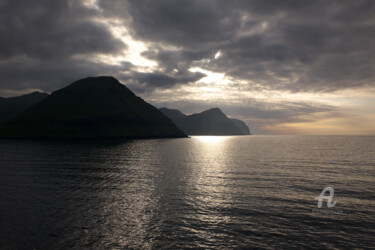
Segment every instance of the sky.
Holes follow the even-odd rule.
[[[178,109],[187,114],[199,112],[217,106],[230,117],[241,119],[247,123],[254,134],[375,134],[375,1],[353,0],[322,1],[276,0],[229,1],[225,0],[128,0],[53,0],[0,0],[0,96],[7,97],[29,93],[35,91],[52,92],[82,78],[90,76],[112,75],[148,102],[158,107],[165,107]]]

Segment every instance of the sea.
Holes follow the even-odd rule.
[[[375,249],[375,136],[314,136],[310,135],[276,136],[251,135],[247,136],[194,136],[190,138],[141,140],[0,140],[0,249],[241,249]]]

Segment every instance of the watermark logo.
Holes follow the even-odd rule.
[[[334,195],[334,189],[331,187],[325,187],[321,192],[319,196],[315,197],[315,201],[316,199],[318,202],[318,209],[313,209],[312,212],[316,214],[340,214],[344,212],[342,210],[334,209],[335,205],[336,205],[336,201],[333,201]],[[322,208],[323,206],[323,202],[326,201],[327,207],[328,208]]]
[[[334,195],[334,189],[331,187],[327,187],[325,188],[324,188],[319,196],[315,197],[315,200],[318,200],[318,208],[321,208],[323,203],[323,200],[327,200],[327,207],[330,208],[334,207],[336,204],[336,200],[333,204],[332,202]],[[328,196],[324,195],[328,192],[329,192],[329,194]]]

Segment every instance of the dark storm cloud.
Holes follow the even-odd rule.
[[[54,60],[37,60],[29,59],[15,60],[4,62],[0,62],[1,81],[1,89],[6,90],[13,90],[22,93],[22,90],[37,89],[48,92],[52,92],[69,84],[76,80],[90,76],[107,75],[114,75],[121,71],[122,72],[131,72],[132,64],[128,62],[123,62],[120,66],[107,65],[103,63],[89,63],[85,60],[79,59],[64,58],[66,59]]]
[[[165,89],[172,88],[176,86],[195,82],[206,76],[199,72],[193,72],[181,70],[179,71],[173,71],[168,74],[164,72],[144,73],[131,71],[118,75],[118,77],[125,85],[138,94],[147,95],[151,94],[157,89]]]
[[[189,83],[197,81],[205,76],[204,74],[197,72],[196,73],[188,72],[179,73],[172,76],[170,76],[160,72],[161,73],[137,73],[131,74],[130,79],[142,85],[148,86],[148,90],[151,86],[151,88],[165,88],[172,87],[177,84],[182,84]]]
[[[235,14],[238,10],[228,7],[232,4],[228,1],[215,1],[209,0],[191,1],[187,0],[175,1],[171,0],[157,1],[150,0],[138,1],[137,0],[125,1],[113,0],[115,1],[100,1],[99,5],[108,11],[110,15],[115,15],[127,17],[126,13],[130,16],[133,24],[134,35],[138,38],[178,45],[194,46],[198,44],[216,43],[234,36],[235,34],[235,27],[240,24],[239,19]]]
[[[58,0],[54,1],[42,0],[31,1],[21,0],[6,1],[0,0],[0,32],[2,36],[0,40],[0,62],[12,64],[15,58],[27,58],[24,62],[26,70],[25,76],[28,76],[30,60],[34,62],[33,71],[46,74],[45,78],[52,79],[54,74],[67,76],[78,70],[66,71],[78,61],[72,58],[83,55],[88,59],[83,72],[96,72],[98,63],[89,62],[90,56],[96,54],[117,55],[125,49],[126,45],[115,37],[104,24],[94,21],[105,17],[120,20],[134,38],[147,42],[149,49],[143,55],[158,62],[158,70],[149,74],[134,71],[133,82],[139,82],[140,86],[166,88],[174,87],[178,84],[186,84],[200,78],[189,73],[190,67],[199,67],[216,72],[223,72],[230,76],[255,83],[266,89],[285,90],[296,92],[328,92],[348,88],[359,88],[369,86],[374,86],[375,76],[373,69],[375,65],[375,2],[358,0],[330,1],[271,0],[267,1],[182,0],[138,1],[103,0],[96,3],[99,8],[86,7],[83,1]],[[18,70],[12,75],[8,72],[1,82],[1,86],[16,79],[20,86],[27,82],[33,82],[30,78],[21,79],[23,69],[22,62],[18,61]],[[54,65],[58,64],[59,59],[61,71],[48,73],[45,68],[50,61]],[[103,65],[103,72],[115,71],[118,66]],[[222,56],[214,60],[214,56],[220,50]],[[182,72],[178,77],[173,76],[175,71]],[[77,75],[72,74],[70,80]]]
[[[129,68],[129,66],[114,66],[98,63],[88,60],[77,59],[77,56],[91,57],[96,54],[117,54],[127,47],[123,42],[113,37],[112,33],[103,25],[92,20],[100,16],[97,10],[85,7],[80,1],[68,1],[62,0],[50,1],[46,0],[26,1],[16,0],[8,1],[0,0],[0,32],[1,36],[0,43],[0,70],[1,74],[0,89],[4,94],[7,90],[20,91],[24,89],[40,89],[44,91],[53,91],[68,84],[77,79],[93,75],[114,74],[120,68]]]
[[[265,87],[293,91],[327,92],[348,88],[356,88],[374,85],[375,75],[372,69],[375,65],[375,19],[374,15],[375,5],[374,1],[223,1],[198,0],[194,1],[129,1],[122,4],[117,2],[116,9],[110,13],[119,13],[120,9],[131,16],[130,24],[134,36],[143,40],[178,47],[179,51],[160,49],[158,55],[150,54],[150,58],[158,59],[165,64],[163,59],[167,58],[166,70],[176,65],[191,65],[220,50],[223,56],[217,60],[213,60],[206,64],[205,68],[214,71],[224,72],[231,76],[260,83]],[[181,56],[180,51],[187,51],[195,55],[194,57]],[[111,4],[107,1],[103,1],[102,7],[109,9]],[[175,61],[167,61],[171,57]]]
[[[165,73],[169,74],[176,70],[184,72],[188,71],[191,67],[193,63],[202,59],[202,58],[213,57],[217,51],[214,49],[201,49],[203,50],[195,49],[182,49],[171,51],[166,50],[157,45],[156,46],[152,46],[149,50],[143,53],[143,56],[158,62],[159,66]]]
[[[0,40],[0,58],[4,59],[16,56],[22,56],[45,59],[67,57],[78,54],[97,53],[113,53],[118,51],[126,46],[122,42],[112,37],[111,33],[102,25],[92,22],[91,18],[95,17],[97,13],[76,3],[62,0],[50,1],[45,0],[29,1],[11,0],[13,1],[1,1],[0,7],[1,11],[0,20],[0,32],[2,37]]]

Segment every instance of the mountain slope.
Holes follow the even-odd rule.
[[[180,111],[176,109],[160,108],[159,110],[165,115],[171,119],[173,121],[180,119],[182,119],[186,117],[186,115]]]
[[[7,98],[1,98],[0,96],[0,124],[10,120],[15,117],[20,115],[21,114],[30,107],[35,104],[41,101],[49,95],[45,93],[36,92],[20,96]]]
[[[159,109],[166,115],[184,132],[189,135],[243,135],[245,134],[240,127],[236,126],[236,124],[230,119],[218,108],[210,109],[200,113],[194,114],[187,116],[181,112],[177,110],[170,109],[164,108]]]
[[[232,118],[229,119],[242,131],[243,135],[251,135],[249,127],[246,124],[246,123],[241,120]]]
[[[138,97],[126,87],[112,77],[101,76],[103,77],[91,77],[79,80],[62,89],[54,92],[48,97],[30,108],[20,116],[5,124],[0,129],[0,137],[23,138],[142,138],[179,137],[186,137],[186,135],[171,122],[171,120],[164,115],[156,108]]]

